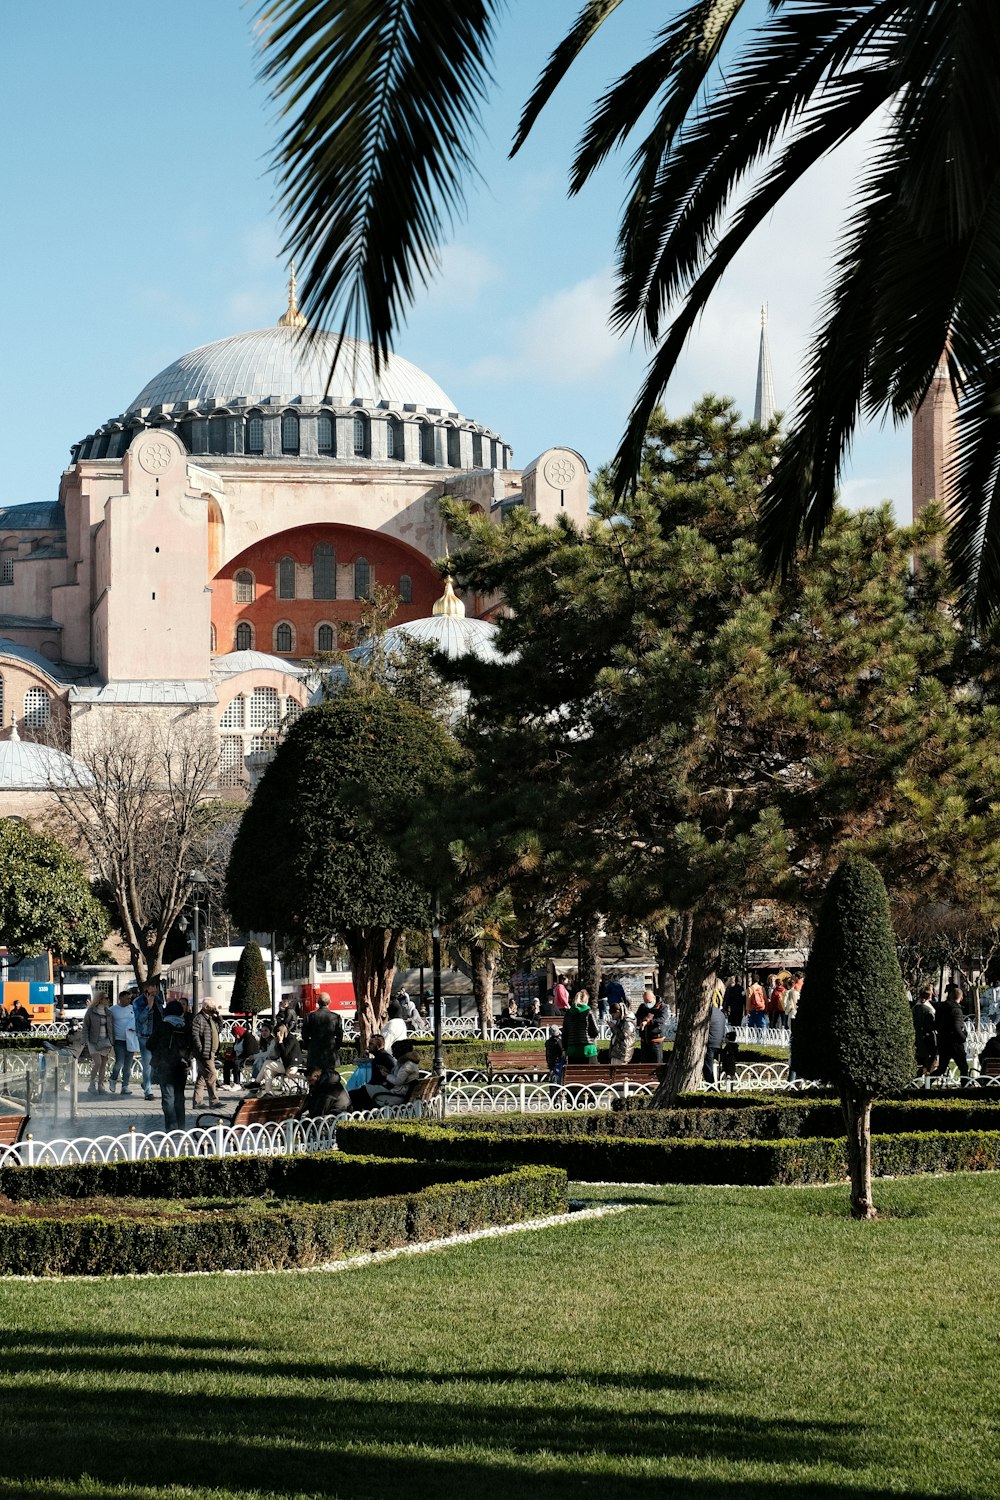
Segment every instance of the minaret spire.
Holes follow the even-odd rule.
[[[774,419],[776,407],[774,392],[773,372],[767,335],[767,309],[765,303],[761,308],[761,328],[754,412],[754,422],[767,427]]]
[[[306,319],[298,307],[296,295],[296,281],[294,260],[290,264],[288,296],[288,305],[286,311],[278,320],[278,327],[302,328],[306,326]]]

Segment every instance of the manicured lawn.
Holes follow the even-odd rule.
[[[0,1392],[6,1419],[0,1453],[0,1496],[231,1500],[238,1496],[437,1497],[488,1500],[569,1497],[787,1500],[791,1497],[995,1496],[1000,1488],[995,1386],[1000,1313],[993,1283],[1000,1218],[1000,1177],[992,1175],[877,1183],[877,1199],[889,1216],[872,1226],[846,1219],[846,1189],[580,1189],[576,1196],[624,1198],[640,1206],[625,1214],[343,1273],[0,1285]]]

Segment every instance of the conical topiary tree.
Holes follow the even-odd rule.
[[[271,1009],[272,1000],[269,980],[259,945],[255,942],[249,942],[244,946],[237,966],[230,1006],[230,1013],[256,1014],[262,1011]]]
[[[885,886],[876,866],[859,856],[847,856],[827,883],[792,1033],[791,1062],[796,1075],[833,1084],[840,1094],[846,1125],[851,1181],[852,1216],[865,1219],[877,1216],[871,1196],[870,1115],[873,1098],[891,1093],[911,1082],[915,1074],[914,1031],[898,959]]]

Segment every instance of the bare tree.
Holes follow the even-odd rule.
[[[160,974],[167,937],[189,897],[188,872],[206,854],[205,804],[217,780],[218,748],[211,726],[186,718],[169,719],[152,712],[118,710],[88,714],[74,725],[72,768],[54,775],[50,785],[65,824],[89,859],[94,877],[102,884],[120,925],[138,982]]]

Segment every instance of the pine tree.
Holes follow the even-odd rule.
[[[870,1118],[872,1100],[906,1086],[915,1076],[914,1030],[898,958],[885,885],[876,867],[861,856],[846,857],[829,881],[820,911],[792,1036],[791,1064],[797,1075],[830,1083],[838,1089],[845,1117],[852,1187],[851,1206],[854,1218],[876,1217],[871,1191]]]
[[[238,963],[229,1010],[235,1014],[254,1014],[271,1009],[272,999],[269,981],[259,945],[255,942],[249,942],[244,946]]]

